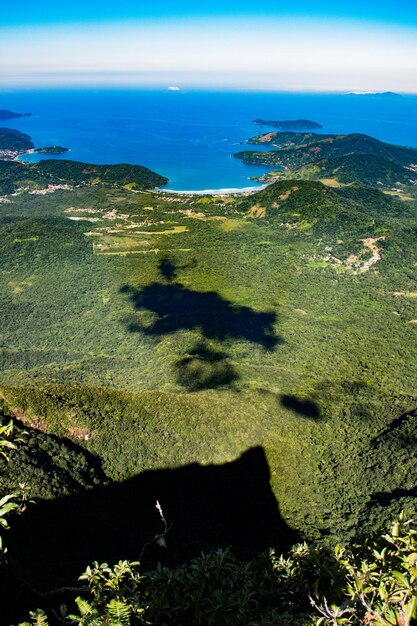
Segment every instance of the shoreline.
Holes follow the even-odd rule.
[[[24,160],[25,155],[36,154],[51,154],[53,158],[57,156],[71,152],[71,148],[66,149],[66,150],[67,151],[54,154],[55,153],[41,153],[38,148],[33,148],[19,154],[13,159],[12,160],[30,164],[39,162],[40,160],[43,160],[42,157],[39,159],[39,161]],[[44,160],[48,160],[46,157]]]
[[[15,156],[12,160],[15,161],[25,163],[32,163],[32,161],[24,161],[23,157],[30,154],[34,154],[35,152],[35,148],[33,148],[26,151]]]
[[[160,188],[155,188],[153,192],[191,196],[195,195],[200,196],[207,195],[214,196],[247,195],[259,191],[265,188],[272,181],[268,181],[260,185],[255,185],[243,187],[236,187],[212,189],[192,190],[179,190]],[[25,155],[36,154],[38,149],[33,148],[14,156],[11,160],[22,163],[31,164],[44,160],[40,157],[39,161],[25,160]],[[71,153],[71,148],[66,151]]]
[[[225,188],[215,189],[193,190],[184,190],[162,189],[155,189],[160,193],[174,194],[183,195],[210,195],[217,196],[232,195],[249,194],[264,189],[268,184],[264,184],[262,185],[245,187],[241,188]]]
[[[154,188],[152,192],[163,193],[169,195],[198,196],[229,196],[248,195],[264,189],[273,181],[267,181],[260,185],[254,185],[243,187],[233,187],[213,189],[187,190],[177,190],[166,188]],[[32,161],[24,158],[28,155],[34,154],[37,152],[36,148],[32,148],[25,151],[8,155],[9,158],[6,157],[0,158],[0,160],[19,162],[19,163],[31,165],[40,161],[49,159],[39,159],[39,161]],[[72,151],[68,148],[68,152]]]

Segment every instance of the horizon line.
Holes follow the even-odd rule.
[[[282,86],[274,88],[270,86],[260,87],[262,86],[211,84],[202,84],[177,85],[163,84],[120,82],[104,82],[88,83],[84,81],[78,82],[74,81],[58,82],[51,80],[47,82],[41,81],[34,81],[4,82],[0,75],[0,92],[5,92],[26,89],[38,89],[55,90],[78,89],[84,91],[100,89],[114,89],[164,92],[175,95],[183,95],[194,92],[216,92],[249,92],[295,94],[319,94],[368,96],[386,94],[392,94],[400,96],[412,96],[417,95],[417,90],[401,90],[389,87],[377,89],[360,89],[356,87],[337,88],[321,87],[288,87]]]

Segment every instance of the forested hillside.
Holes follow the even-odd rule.
[[[375,187],[391,187],[399,184],[404,185],[411,185],[417,182],[417,172],[405,166],[397,165],[394,161],[378,156],[360,153],[354,153],[344,156],[317,160],[303,166],[291,172],[290,176],[309,180],[332,179],[342,184],[360,184]]]
[[[120,187],[127,186],[131,189],[147,189],[165,185],[169,180],[142,166],[125,164],[109,165],[100,165],[88,164],[75,161],[50,159],[38,163],[30,164],[13,161],[0,161],[0,183],[3,194],[11,193],[21,188],[27,187],[33,190],[40,190],[50,185],[64,184],[73,185],[105,184]]]
[[[348,586],[345,570],[333,556],[336,543],[348,546],[357,567],[361,558],[352,546],[379,535],[403,509],[406,518],[416,514],[417,449],[416,340],[417,201],[404,164],[417,152],[354,135],[330,155],[324,147],[317,162],[307,164],[255,193],[203,196],[149,191],[167,179],[137,165],[100,166],[53,159],[29,165],[11,161],[0,162],[0,324],[0,396],[3,427],[11,421],[18,442],[0,463],[0,496],[25,491],[25,512],[10,517],[11,528],[3,534],[8,550],[0,581],[3,597],[15,597],[5,625],[27,618],[29,608],[45,607],[53,624],[63,599],[75,612],[74,595],[41,595],[53,589],[77,585],[77,578],[91,562],[139,561],[154,573],[152,592],[139,591],[131,624],[143,623],[140,610],[154,606],[146,616],[156,624],[209,624],[219,584],[197,617],[192,600],[201,588],[190,573],[201,568],[231,584],[218,606],[229,598],[228,621],[213,611],[215,624],[289,624],[296,614],[300,624],[313,624],[308,594],[320,584],[337,590],[334,601],[343,608]],[[310,547],[292,549],[289,562],[258,555],[271,546],[278,554],[305,539]],[[270,153],[279,156],[287,150],[291,163],[305,164],[305,147],[299,146]],[[237,587],[248,571],[249,604]],[[393,192],[387,185],[404,175],[401,191]],[[130,592],[139,582],[131,571],[126,573]],[[365,144],[376,151],[365,163],[362,150]],[[167,578],[178,581],[175,593],[163,585]],[[317,138],[311,132],[301,140],[314,147]],[[353,156],[343,152],[357,145],[362,153]],[[333,599],[317,590],[317,603]],[[125,598],[120,591],[105,601]],[[283,590],[278,580],[292,580]],[[318,569],[325,578],[314,582]],[[154,508],[157,500],[165,518]]]
[[[6,150],[17,151],[25,151],[34,147],[34,146],[29,135],[22,133],[17,130],[6,128],[0,128],[0,151]]]

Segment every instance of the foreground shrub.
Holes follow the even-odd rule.
[[[288,555],[277,557],[273,551],[247,562],[237,560],[229,549],[215,551],[173,568],[160,565],[148,573],[139,573],[139,562],[121,561],[113,567],[95,562],[79,579],[87,583],[82,594],[76,599],[77,613],[68,615],[64,609],[61,623],[83,626],[136,626],[146,624],[156,626],[296,626],[334,626],[349,624],[356,626],[411,626],[417,623],[417,528],[413,520],[406,520],[402,514],[392,525],[388,533],[349,548],[337,547],[333,556],[322,549],[303,544],[293,547]],[[39,611],[31,614],[31,624],[47,625],[46,615]]]

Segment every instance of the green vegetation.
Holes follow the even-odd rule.
[[[112,623],[115,613],[124,611],[131,623],[186,624],[211,623],[285,623],[283,615],[299,616],[300,623],[362,623],[371,605],[370,622],[396,624],[397,616],[411,615],[408,588],[416,583],[397,543],[381,557],[356,550],[354,542],[364,542],[401,512],[416,514],[416,330],[417,204],[411,185],[407,201],[356,182],[378,185],[378,170],[387,183],[409,171],[402,163],[416,152],[353,135],[319,144],[349,150],[356,145],[373,149],[372,159],[359,154],[320,155],[312,165],[307,159],[308,146],[315,146],[319,135],[282,133],[293,146],[267,154],[291,154],[303,169],[251,195],[220,197],[173,195],[148,190],[167,180],[139,166],[99,166],[53,159],[34,164],[0,161],[1,210],[0,215],[0,387],[4,429],[13,420],[15,434],[25,442],[0,463],[0,498],[16,492],[22,482],[36,503],[11,524],[8,561],[17,578],[42,591],[71,584],[89,562],[122,562],[119,578],[114,567],[94,566],[86,578],[93,595],[80,594],[78,623]],[[141,548],[153,537],[161,522],[153,509],[158,498],[171,526],[166,547],[154,546],[142,560]],[[284,560],[254,556],[271,545],[281,552],[302,537],[311,547],[294,549]],[[200,605],[194,599],[201,589],[200,571],[209,572]],[[317,570],[336,577],[314,586]],[[145,561],[140,575],[134,563],[123,564],[127,558]],[[32,596],[21,609],[44,606]],[[340,186],[325,185],[314,177],[337,179]],[[405,553],[413,544],[402,524]],[[364,592],[377,576],[376,593]],[[311,594],[317,609],[313,617],[308,598]],[[332,557],[336,542],[346,549]],[[378,568],[365,569],[372,555]],[[230,585],[219,591],[219,578]]]
[[[10,457],[0,459],[1,493],[19,492],[19,484],[23,484],[30,488],[31,497],[41,496],[51,498],[76,492],[83,488],[99,485],[103,478],[99,465],[93,456],[82,450],[76,450],[71,441],[57,438],[34,428],[26,430],[17,422],[14,428],[16,434],[22,443]]]
[[[308,180],[333,179],[343,184],[359,184],[382,188],[403,185],[409,186],[417,182],[417,173],[388,159],[373,155],[357,153],[344,156],[318,160],[294,170],[284,172],[285,177],[298,178]]]
[[[281,179],[318,180],[333,188],[345,185],[365,185],[404,194],[404,198],[415,197],[414,187],[417,182],[417,150],[388,144],[365,135],[354,134],[348,135],[321,135],[313,133],[273,132],[252,138],[249,143],[275,146],[276,150],[267,152],[245,151],[233,155],[248,164],[265,164],[278,169],[264,175],[259,179],[269,182]]]
[[[58,146],[54,145],[56,146],[51,146],[39,148],[35,149],[35,153],[36,152],[44,154],[61,154],[69,151],[69,149],[61,146]]]
[[[94,562],[79,579],[85,584],[76,600],[77,614],[68,614],[66,606],[61,609],[61,624],[117,626],[188,624],[194,626],[215,624],[221,626],[242,626],[252,623],[284,626],[289,623],[301,626],[336,626],[344,624],[355,626],[370,623],[382,626],[413,625],[417,616],[416,525],[400,516],[387,533],[350,549],[337,547],[333,556],[306,544],[295,546],[286,557],[277,557],[273,551],[248,562],[239,561],[228,550],[209,553],[173,569],[159,565],[152,571],[141,573],[139,562],[120,561],[112,567],[105,563]],[[38,625],[47,626],[48,620],[44,611],[31,612],[31,621],[20,626]],[[159,538],[165,542],[165,532]]]
[[[245,163],[263,164],[268,165],[295,168],[319,159],[340,157],[355,153],[365,154],[388,159],[399,165],[417,164],[417,149],[392,145],[363,134],[335,135],[319,135],[312,133],[286,133],[271,133],[267,135],[266,140],[261,137],[252,138],[251,143],[271,144],[280,148],[272,152],[261,152],[245,151],[237,153],[233,156],[241,159]]]
[[[5,128],[0,128],[0,150],[19,151],[23,152],[34,147],[29,135],[25,134],[13,129]]]
[[[323,142],[331,140],[335,137],[334,135],[309,132],[298,132],[290,131],[282,132],[274,131],[252,137],[248,141],[248,143],[255,144],[262,144],[275,146],[281,148],[294,148],[298,146],[301,148],[305,148],[308,144],[314,144],[319,141]]]
[[[0,193],[6,194],[11,193],[22,187],[28,187],[32,189],[41,189],[51,185],[105,185],[121,187],[125,186],[132,190],[139,190],[152,188],[165,185],[169,180],[143,166],[122,164],[112,165],[97,165],[87,164],[75,161],[50,159],[31,164],[12,161],[0,161]]]
[[[305,626],[311,626],[374,623],[382,626],[413,625],[417,618],[416,524],[414,520],[406,520],[403,511],[385,535],[381,527],[373,537],[346,547],[336,546],[334,550],[306,543],[294,545],[286,555],[277,556],[272,549],[244,562],[229,549],[212,551],[174,567],[159,564],[146,571],[139,561],[119,560],[114,566],[94,561],[79,578],[79,586],[52,590],[45,594],[35,593],[33,601],[41,602],[44,609],[30,610],[30,621],[19,626],[35,625],[68,624],[120,626],[189,624],[202,626],[212,624],[238,626],[253,623],[285,625],[289,622]],[[168,548],[172,530],[158,501],[155,501],[161,527],[150,541],[142,546],[141,557],[154,545]],[[24,512],[26,503],[13,494],[8,494],[0,500],[0,526],[9,530],[8,519],[11,515]],[[14,456],[24,444],[10,422],[0,428],[0,445]],[[60,604],[58,617],[58,597],[65,592],[67,604]],[[14,614],[9,602],[2,615]],[[37,458],[32,448],[29,463]],[[0,543],[1,555],[4,561],[5,551]],[[37,570],[41,564],[37,559],[34,566]],[[8,598],[13,601],[15,590]]]
[[[17,444],[22,442],[15,434],[12,420],[3,424],[3,416],[2,415],[2,422],[0,425],[0,460],[8,463],[10,452],[17,449]],[[2,530],[9,530],[9,524],[8,517],[12,514],[23,510],[23,499],[19,502],[17,493],[7,493],[0,498],[0,526]],[[0,567],[8,548],[5,548],[2,535],[0,535]],[[22,492],[23,489],[20,485],[19,488]]]
[[[288,120],[279,121],[269,120],[258,119],[254,120],[255,125],[268,126],[284,130],[310,130],[322,128],[322,125],[314,121],[304,119]]]
[[[121,164],[113,165],[93,165],[74,161],[60,160],[50,160],[40,161],[34,168],[43,176],[48,176],[54,179],[68,182],[74,184],[91,184],[100,183],[118,185],[122,186],[129,185],[131,189],[136,189],[151,188],[164,185],[169,181],[165,177],[161,176],[142,166],[136,165]]]
[[[221,200],[203,205],[197,198],[91,188],[64,190],[43,196],[21,193],[2,206],[1,242],[4,278],[1,285],[3,391],[9,407],[46,419],[48,433],[66,437],[73,427],[96,433],[88,440],[72,439],[102,459],[107,476],[121,481],[146,469],[192,463],[223,463],[255,444],[266,448],[275,493],[286,521],[309,537],[348,537],[408,503],[406,494],[383,508],[373,500],[374,519],[367,508],[372,494],[412,488],[414,477],[414,453],[408,451],[400,468],[389,450],[392,436],[403,439],[403,429],[413,427],[413,420],[379,441],[385,452],[373,448],[372,440],[397,417],[415,408],[414,366],[415,300],[399,294],[414,292],[416,226],[413,202],[402,203],[377,191],[356,187],[332,189],[316,182],[284,181],[231,204]],[[254,202],[264,209],[265,218],[249,217]],[[321,419],[311,419],[303,407],[316,406]],[[103,254],[98,244],[103,240],[113,254]],[[370,248],[373,240],[379,251],[379,261]],[[379,469],[367,470],[370,457]],[[178,226],[185,227],[174,235],[168,233]],[[223,228],[232,219],[234,229]]]

